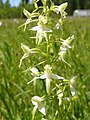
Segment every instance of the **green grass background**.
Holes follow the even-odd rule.
[[[34,45],[34,40],[30,39],[30,36],[32,36],[32,32],[28,30],[28,27],[24,33],[23,28],[18,28],[18,26],[22,24],[25,20],[18,20],[18,23],[14,21],[11,19],[12,20],[0,20],[1,21],[2,21],[2,26],[0,26],[0,120],[31,120],[33,106],[31,102],[31,97],[34,95],[33,90],[33,85],[27,85],[27,83],[30,79],[31,77],[29,72],[27,73],[22,73],[23,70],[27,69],[30,65],[31,63],[36,62],[32,60],[27,62],[27,58],[23,63],[22,66],[19,70],[18,64],[19,66],[19,61],[23,54],[23,52],[21,49],[21,43],[23,43],[31,47],[35,46]],[[78,92],[78,98],[76,101],[72,101],[72,106],[71,106],[67,104],[67,108],[64,110],[60,107],[61,115],[60,113],[61,119],[62,120],[90,120],[90,18],[67,18],[63,27],[64,32],[63,33],[63,38],[65,38],[72,35],[73,33],[75,36],[75,38],[72,44],[72,48],[69,54],[71,56],[66,58],[69,63],[70,63],[72,67],[70,68],[66,65],[63,66],[62,64],[56,64],[56,66],[61,66],[60,69],[62,68],[61,73],[59,73],[63,75],[69,79],[71,77],[78,74],[78,78],[76,82],[76,88]],[[54,111],[55,107],[53,104],[48,102],[47,108],[48,120],[54,120],[55,110]],[[41,91],[43,92],[42,87],[38,83],[37,92],[38,95],[42,94]],[[40,120],[41,118],[41,113],[40,115],[37,111],[35,120]],[[57,69],[56,73],[60,72]]]

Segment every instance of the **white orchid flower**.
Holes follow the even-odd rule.
[[[34,78],[27,83],[28,84],[29,84],[34,81],[38,79],[46,79],[46,90],[49,95],[50,91],[50,85],[51,79],[56,80],[60,80],[65,78],[56,74],[53,74],[52,71],[52,67],[49,65],[45,65],[44,69],[45,69],[43,73],[41,75],[39,72],[37,68],[31,68],[30,70],[32,73],[31,74]]]
[[[28,46],[21,43],[21,47],[23,50],[24,54],[20,60],[19,68],[21,66],[22,60],[29,56],[30,54],[34,54],[39,52],[39,49],[35,48],[30,49]]]
[[[35,18],[39,16],[39,15],[38,11],[37,13],[33,12],[33,13],[28,12],[24,7],[23,12],[24,14],[27,18],[26,22],[20,26],[19,27],[19,28],[23,26],[25,26],[24,29],[25,32],[26,28],[26,27],[29,23],[37,21],[37,19],[33,19],[31,18]]]
[[[64,3],[63,3],[60,5],[59,6],[53,5],[53,11],[57,13],[58,15],[60,11],[61,15],[62,14],[64,13],[66,8],[68,5],[68,3],[66,2]]]
[[[53,68],[49,65],[47,65],[44,67],[45,71],[44,69],[44,74],[43,74],[39,77],[42,79],[46,79],[46,90],[49,95],[50,91],[50,85],[51,79],[56,79],[54,80],[58,79],[57,80],[61,79],[65,79],[64,78],[58,75],[52,73],[51,69]]]
[[[34,108],[32,114],[32,115],[33,120],[37,109],[45,116],[46,115],[45,108],[43,103],[44,99],[38,96],[34,96],[34,98],[33,96],[31,100],[32,102],[33,106],[34,104]]]
[[[67,63],[64,59],[64,57],[67,52],[67,50],[71,48],[71,46],[69,45],[72,41],[74,39],[74,35],[70,36],[72,37],[68,37],[65,41],[64,39],[62,43],[61,41],[62,45],[60,47],[60,52],[58,53],[59,57],[58,59],[63,61],[64,62],[69,66],[71,67],[70,64]]]
[[[72,37],[68,37],[65,41],[64,39],[62,43],[61,41],[62,44],[60,48],[62,50],[67,50],[67,48],[71,48],[71,46],[69,45],[72,41],[74,39],[74,35],[70,36]]]
[[[34,81],[34,86],[36,84],[36,80],[39,79],[39,73],[38,69],[33,67],[34,68],[30,68],[31,74],[33,77],[34,78],[27,83],[28,84],[29,84]]]
[[[63,3],[60,5],[59,6],[55,5],[52,3],[51,10],[52,10],[58,14],[60,13],[61,15],[61,19],[60,17],[59,22],[62,26],[63,22],[63,21],[66,17],[67,13],[66,14],[65,10],[68,5],[68,3],[66,2],[64,3]]]
[[[61,18],[59,20],[60,24],[63,25],[63,22],[66,17],[67,13],[66,14],[65,10],[68,5],[67,1],[66,3],[61,4],[58,9],[60,10]]]
[[[40,45],[39,44],[43,41],[42,40],[44,37],[47,41],[47,34],[45,33],[50,32],[52,32],[52,30],[48,29],[45,25],[47,22],[44,16],[41,15],[39,18],[38,26],[36,26],[30,29],[30,30],[35,31],[37,31],[36,36],[36,44]]]
[[[69,85],[70,83],[70,88],[72,96],[75,96],[76,92],[75,87],[74,89],[75,81],[78,75],[75,76],[70,79]]]
[[[62,50],[57,54],[59,55],[58,59],[62,61],[70,67],[72,66],[64,59],[64,57],[67,52],[67,48],[66,50]]]
[[[59,57],[58,59],[61,60],[63,60],[66,53],[66,50],[63,50],[58,53]]]

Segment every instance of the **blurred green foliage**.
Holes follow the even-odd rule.
[[[34,8],[33,4],[28,3],[27,5],[24,1],[25,0],[21,0],[20,4],[18,5],[20,6],[15,7],[11,7],[10,2],[9,4],[9,0],[6,0],[5,4],[4,2],[3,4],[2,0],[0,0],[0,18],[22,18],[26,16],[23,16],[23,11],[22,13],[23,9],[24,8],[25,8],[29,11],[31,12],[35,9]],[[68,15],[72,15],[74,10],[77,9],[89,9],[90,7],[90,0],[53,0],[55,4],[59,4],[58,5],[62,3],[67,1],[69,5],[68,6],[67,11]],[[38,5],[42,5],[41,2],[38,2]],[[50,3],[48,0],[47,2],[48,6]]]
[[[25,4],[22,0],[19,5],[20,6],[15,7],[15,6],[12,7],[9,2],[9,0],[6,0],[5,4],[4,2],[3,4],[2,0],[0,2],[0,18],[4,19],[5,18],[21,18],[25,17],[23,14],[23,9],[25,8],[31,12],[35,9],[34,8],[33,4]]]
[[[31,120],[31,118],[32,114],[31,114],[33,107],[31,103],[31,97],[35,94],[32,92],[33,86],[33,84],[29,85],[27,85],[27,83],[31,78],[30,72],[24,73],[22,71],[28,68],[32,61],[32,63],[38,60],[37,59],[31,58],[29,59],[27,63],[27,59],[23,62],[22,66],[19,70],[18,64],[19,66],[19,61],[23,53],[20,47],[22,42],[23,43],[28,45],[32,48],[35,43],[36,42],[34,40],[30,39],[30,36],[33,36],[31,31],[29,31],[28,32],[28,27],[25,32],[24,33],[23,28],[18,28],[18,26],[22,24],[25,20],[16,19],[12,20],[14,19],[8,20],[2,20],[2,24],[0,27],[0,119],[7,120]],[[70,104],[68,101],[63,101],[63,104],[67,105],[66,106],[66,107],[62,112],[62,107],[61,105],[59,109],[61,114],[60,115],[61,120],[89,120],[90,118],[90,40],[90,18],[67,18],[67,19],[63,28],[64,32],[63,33],[63,38],[67,38],[67,37],[72,35],[73,34],[75,35],[75,39],[73,43],[72,44],[72,48],[69,53],[69,57],[66,56],[66,61],[70,63],[72,67],[71,68],[66,65],[61,64],[63,63],[58,64],[56,63],[54,64],[60,68],[56,70],[58,71],[53,71],[58,74],[58,73],[63,74],[66,78],[70,79],[71,75],[77,75],[78,73],[78,78],[76,79],[76,83],[75,88],[77,92],[77,98],[72,99]],[[49,103],[47,100],[47,110],[48,118],[46,119],[50,120],[54,119],[58,120],[58,117],[54,118],[56,113],[55,112],[55,107],[57,107],[57,104]],[[44,91],[43,90],[43,84],[42,87],[40,81],[38,81],[37,91],[36,91],[38,95],[42,95]],[[37,111],[36,118],[36,120],[40,120],[41,116]],[[27,26],[30,28],[31,28],[31,26]]]

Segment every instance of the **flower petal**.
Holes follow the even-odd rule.
[[[34,106],[32,113],[32,120],[34,120],[35,115],[37,108],[37,106]]]
[[[59,79],[64,79],[64,77],[54,74],[52,74],[51,78],[61,80]]]
[[[42,107],[42,108],[38,110],[44,115],[46,115],[45,108],[46,107]]]
[[[70,88],[72,96],[75,96],[75,89],[70,83]]]
[[[34,26],[36,27],[32,27],[31,29],[28,30],[36,31],[40,29],[40,27],[38,26]]]
[[[48,78],[46,78],[46,90],[49,95],[50,92],[50,81],[52,81]]]
[[[40,76],[40,79],[44,79],[48,76],[45,74],[44,74]]]

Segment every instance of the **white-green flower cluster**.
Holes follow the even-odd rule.
[[[47,42],[47,32],[52,32],[52,30],[51,30],[44,25],[47,23],[46,17],[45,19],[45,16],[41,15],[39,17],[39,20],[37,24],[39,25],[37,26],[36,26],[30,29],[30,30],[35,31],[37,31],[36,36],[36,44],[40,45],[40,43],[41,43],[43,38],[45,38]]]
[[[64,93],[66,86],[64,88],[63,85],[67,85],[67,79],[66,79],[60,75],[60,68],[61,67],[55,65],[55,64],[59,65],[60,61],[60,60],[69,65],[70,67],[70,64],[66,62],[64,58],[67,52],[71,47],[71,45],[70,45],[74,38],[74,35],[71,36],[66,39],[65,40],[60,37],[60,35],[57,35],[57,33],[61,28],[65,19],[67,14],[65,11],[67,7],[68,3],[66,2],[60,5],[54,5],[54,3],[50,0],[51,4],[51,6],[47,6],[47,0],[42,0],[43,6],[41,6],[39,7],[37,3],[40,0],[35,0],[33,1],[36,9],[31,13],[29,12],[25,9],[23,10],[24,14],[27,18],[26,22],[22,25],[20,26],[24,26],[24,30],[25,30],[27,25],[33,22],[35,22],[34,26],[29,29],[31,31],[35,31],[36,36],[30,36],[30,40],[35,39],[35,48],[29,48],[28,46],[21,43],[21,47],[24,53],[24,54],[20,60],[19,68],[21,65],[23,60],[31,55],[30,60],[34,54],[36,63],[34,62],[28,69],[30,73],[32,78],[27,84],[32,84],[33,81],[34,83],[34,88],[37,83],[37,80],[41,80],[44,85],[45,94],[44,97],[39,97],[38,95],[34,95],[31,100],[34,107],[32,114],[32,120],[34,120],[35,114],[37,109],[43,115],[42,120],[45,120],[46,112],[46,110],[43,102],[47,99],[49,100],[55,98],[58,102],[58,106],[60,106],[62,105],[62,101],[65,95],[64,94]],[[75,89],[73,85],[73,80],[75,79],[71,79],[70,82],[68,82],[70,90],[70,95],[71,93],[72,97],[76,95]],[[61,14],[60,15],[59,19],[56,19],[51,16],[54,16],[50,14],[53,12],[57,15],[57,14]],[[59,50],[56,47],[57,42],[60,49]],[[55,49],[57,49],[56,51],[58,50],[58,52],[56,52],[55,53]],[[56,33],[54,33],[55,31],[56,29]],[[58,114],[57,110],[56,113],[57,114]],[[56,63],[57,61],[58,63],[58,64]],[[50,52],[53,51],[52,53]],[[58,70],[58,75],[57,73]]]

